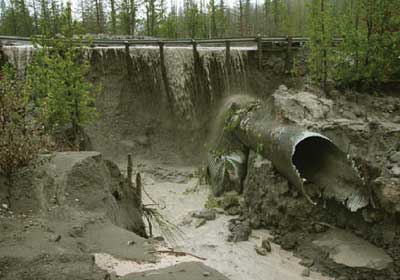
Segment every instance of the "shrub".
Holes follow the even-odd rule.
[[[11,68],[5,67],[0,82],[0,173],[7,178],[8,182],[7,190],[8,196],[7,198],[10,205],[10,194],[12,186],[12,181],[14,173],[21,168],[28,165],[30,161],[36,157],[44,142],[44,137],[41,124],[38,120],[38,116],[34,117],[35,113],[29,110],[29,89],[23,83],[19,82],[14,79],[15,75]]]

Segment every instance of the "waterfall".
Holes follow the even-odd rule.
[[[11,65],[13,65],[20,75],[23,75],[26,69],[27,65],[31,62],[32,56],[34,49],[32,45],[19,45],[15,46],[3,46],[2,49],[3,52],[6,56],[6,58]]]
[[[126,74],[127,63],[130,64],[130,90],[124,90],[130,95],[142,96],[142,101],[146,102],[145,108],[157,110],[168,105],[170,110],[180,121],[195,121],[202,122],[200,114],[206,109],[216,105],[222,98],[239,90],[246,90],[247,49],[231,48],[229,65],[227,65],[225,48],[221,47],[198,47],[198,59],[196,63],[192,47],[164,47],[164,62],[166,73],[167,83],[162,80],[160,51],[158,46],[130,46],[129,51],[130,61],[128,62],[124,46],[103,47],[86,48],[85,53],[92,63],[93,72],[101,72],[104,79],[108,81],[107,75],[116,76],[120,79]],[[23,74],[34,53],[34,48],[30,45],[22,46],[4,46],[3,51],[7,59],[19,72]],[[166,104],[169,97],[171,104]],[[129,95],[127,101],[129,103]]]

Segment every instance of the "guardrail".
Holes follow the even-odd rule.
[[[167,45],[171,44],[192,45],[193,43],[202,44],[226,44],[227,42],[234,43],[249,43],[256,42],[289,43],[290,41],[293,43],[304,43],[310,40],[308,37],[295,37],[291,36],[277,37],[265,37],[259,36],[257,37],[235,38],[227,38],[205,39],[179,39],[175,40],[167,39],[110,39],[76,40],[77,43],[91,43],[95,45],[127,45],[125,44],[134,45],[156,45],[163,44]],[[28,37],[8,36],[0,36],[0,41],[21,42],[31,42],[32,38]],[[336,38],[333,40],[335,44],[343,40],[340,38]]]
[[[189,45],[193,46],[194,56],[197,52],[197,46],[200,44],[225,44],[226,58],[227,62],[230,62],[230,51],[232,43],[255,43],[257,47],[258,68],[261,70],[262,66],[263,50],[265,45],[272,46],[277,46],[279,49],[286,50],[289,63],[291,61],[292,49],[295,46],[301,46],[310,40],[306,37],[294,37],[290,36],[280,37],[268,37],[256,36],[258,37],[236,38],[227,38],[205,39],[179,39],[175,40],[155,39],[96,39],[90,40],[86,39],[80,40],[76,39],[74,43],[89,44],[92,46],[125,46],[127,53],[130,46],[137,45],[155,45],[160,47],[160,55],[163,56],[164,46],[167,45]],[[32,38],[28,37],[6,36],[0,36],[0,50],[3,41],[10,42],[31,42]],[[344,40],[341,38],[335,38],[332,42],[334,45],[339,43]],[[227,64],[229,68],[229,63]]]

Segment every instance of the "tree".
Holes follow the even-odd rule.
[[[110,6],[111,10],[110,14],[111,18],[111,32],[112,34],[116,34],[117,32],[117,24],[116,9],[116,5],[115,0],[110,0]]]
[[[122,0],[121,7],[121,11],[119,15],[121,23],[121,26],[123,33],[131,35],[135,35],[137,19],[136,16],[137,8],[136,1],[134,0]]]
[[[89,70],[89,66],[88,62],[83,55],[83,47],[75,47],[72,40],[75,27],[72,17],[70,2],[62,15],[62,26],[61,31],[64,37],[47,37],[38,41],[36,45],[41,47],[37,48],[35,57],[28,69],[28,81],[32,88],[33,96],[36,104],[43,114],[46,131],[54,136],[71,130],[71,134],[70,144],[76,147],[81,143],[79,137],[82,132],[82,126],[93,120],[96,116],[96,111],[94,105],[94,91],[93,86],[84,78]]]
[[[345,14],[341,21],[341,34],[344,40],[338,47],[336,58],[337,65],[336,69],[335,78],[338,83],[343,86],[360,85],[368,86],[379,85],[380,83],[400,79],[400,69],[398,59],[400,52],[398,47],[400,43],[400,21],[397,13],[400,8],[400,2],[392,0],[351,0],[344,8]]]
[[[162,37],[171,38],[175,38],[175,40],[178,36],[178,21],[177,8],[176,4],[171,1],[171,7],[170,11],[166,17],[160,24],[160,30],[159,35]]]
[[[13,176],[19,169],[28,165],[32,159],[36,157],[40,149],[44,143],[44,138],[41,124],[38,117],[34,118],[29,110],[29,88],[20,81],[16,81],[14,73],[11,68],[5,67],[0,83],[0,173],[7,178],[7,197],[9,205],[11,205],[11,189],[13,186]]]
[[[334,36],[333,30],[334,26],[331,11],[332,11],[331,0],[313,0],[310,7],[309,32],[310,39],[308,43],[310,50],[310,54],[308,58],[311,77],[314,81],[320,83],[323,90],[326,91],[327,87],[328,75],[330,74],[329,69],[333,66],[332,59],[333,48],[332,44]]]
[[[192,0],[185,0],[184,7],[184,19],[185,23],[186,31],[189,37],[194,38],[197,36],[198,29],[199,25],[199,11],[197,3]]]
[[[104,31],[104,22],[105,20],[103,3],[102,0],[94,0],[95,7],[96,11],[96,19],[97,29],[97,33],[103,33]]]
[[[210,37],[213,38],[217,37],[217,16],[218,18],[217,10],[217,6],[215,0],[210,0],[208,4],[208,13],[210,20]]]

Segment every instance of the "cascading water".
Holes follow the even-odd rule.
[[[124,154],[137,145],[134,139],[139,134],[149,138],[156,134],[162,135],[151,144],[164,151],[172,152],[176,150],[181,151],[183,146],[193,154],[199,154],[203,146],[198,144],[203,142],[210,122],[213,118],[213,111],[226,96],[247,91],[248,49],[231,48],[230,55],[230,60],[227,65],[225,48],[214,47],[208,48],[199,46],[195,55],[192,47],[164,47],[164,67],[162,64],[159,46],[131,46],[127,54],[124,46],[115,46],[111,47],[98,47],[85,49],[86,54],[90,61],[91,66],[88,79],[96,84],[100,84],[102,89],[97,98],[96,106],[99,112],[99,120],[87,130],[92,140],[93,148],[105,153],[110,150],[118,154]],[[23,74],[34,53],[33,46],[7,46],[2,48],[7,60],[19,70]],[[137,143],[143,143],[142,139]]]
[[[3,45],[2,50],[5,55],[8,62],[15,67],[18,71],[18,73],[23,74],[27,66],[31,61],[34,50],[33,46],[29,45],[21,45],[19,46],[4,46]]]

